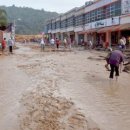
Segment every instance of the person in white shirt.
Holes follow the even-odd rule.
[[[126,48],[126,39],[127,38],[123,37],[120,39],[120,43],[119,48],[121,48],[123,50],[127,49]]]
[[[40,43],[41,45],[41,51],[44,51],[45,47],[45,43],[43,38],[42,38]]]
[[[89,40],[89,49],[91,50],[93,48],[93,44],[91,40]]]
[[[50,41],[50,43],[53,50],[55,46],[55,41],[52,37]]]
[[[66,36],[63,41],[64,45],[64,48],[67,48],[67,41]]]
[[[50,41],[51,45],[54,45],[55,44],[55,40],[52,38]]]

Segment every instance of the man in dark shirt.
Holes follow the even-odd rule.
[[[116,80],[118,78],[119,74],[119,66],[123,61],[124,63],[124,56],[122,52],[123,51],[118,50],[114,50],[113,52],[112,50],[109,60],[109,62],[111,69],[109,78],[112,78],[113,79],[114,72],[115,72]]]

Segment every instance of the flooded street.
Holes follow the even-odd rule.
[[[130,89],[130,78],[129,74],[125,73],[122,73],[120,77],[118,82],[114,81],[113,83],[110,83],[108,79],[109,73],[110,72],[105,71],[104,65],[104,61],[96,60],[91,61],[87,59],[87,55],[91,55],[88,53],[85,55],[86,52],[80,52],[80,54],[75,58],[72,54],[69,58],[71,59],[68,64],[66,62],[66,67],[64,68],[63,69],[68,81],[66,85],[65,80],[60,84],[64,84],[62,88],[62,93],[64,96],[71,97],[82,110],[85,113],[86,117],[90,117],[98,124],[101,129],[106,130],[129,130],[130,128],[130,97],[129,93]],[[94,52],[91,56],[91,57],[98,58],[97,53],[98,52]],[[64,59],[65,62],[69,59]],[[70,66],[71,63],[71,68]]]
[[[18,69],[16,63],[17,65],[17,61],[18,62],[15,55],[9,56],[0,56],[0,70],[1,74],[0,79],[0,129],[9,130],[13,130],[18,128],[18,125],[15,124],[19,123],[17,121],[17,114],[16,116],[17,111],[19,108],[19,101],[21,98],[22,93],[26,90],[29,85],[28,78],[23,72]]]
[[[119,78],[118,82],[114,81],[110,83],[108,78],[109,76],[109,72],[105,70],[104,66],[105,62],[102,57],[105,55],[104,52],[91,51],[91,52],[80,49],[75,49],[70,52],[49,52],[51,51],[40,52],[40,49],[35,49],[28,46],[19,45],[19,49],[15,50],[14,55],[0,56],[0,69],[1,73],[0,84],[0,129],[3,130],[37,130],[35,129],[41,130],[45,129],[46,130],[98,130],[98,126],[102,130],[130,130],[130,74],[123,72]]]

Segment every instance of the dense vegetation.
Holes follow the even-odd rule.
[[[44,26],[45,25],[47,20],[54,17],[58,16],[58,13],[54,12],[48,12],[43,9],[42,10],[38,10],[26,7],[17,7],[15,5],[8,7],[4,6],[0,6],[0,8],[5,10],[7,13],[8,22],[13,23],[14,23],[15,20],[16,29],[16,33],[19,34],[37,34],[41,32],[43,32]]]
[[[0,10],[0,29],[3,30],[6,28],[7,24],[7,15],[5,10],[1,9]]]

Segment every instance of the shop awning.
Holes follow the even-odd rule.
[[[118,30],[118,26],[111,26],[109,27],[105,27],[99,30],[98,29],[98,33],[103,33],[109,31],[110,32]]]
[[[126,23],[128,24],[117,25],[115,26],[105,27],[103,28],[98,30],[98,33],[103,33],[107,31],[111,32],[115,31],[124,30],[130,30],[130,23]]]
[[[85,31],[80,31],[82,32],[78,32],[78,34],[85,34],[87,32]]]
[[[117,29],[120,30],[130,30],[130,23],[126,23],[126,24],[119,25]]]
[[[100,29],[90,29],[85,31],[87,32],[85,33],[93,33],[98,31]]]

